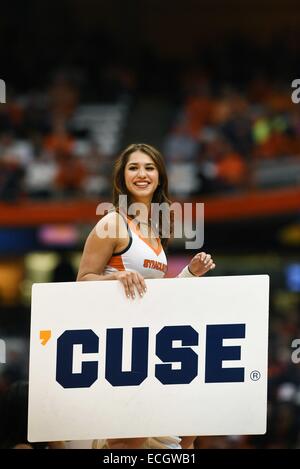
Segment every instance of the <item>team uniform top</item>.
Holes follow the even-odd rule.
[[[141,233],[137,225],[133,220],[127,219],[126,223],[129,237],[129,244],[123,251],[113,254],[104,270],[104,275],[118,271],[135,271],[140,273],[145,279],[156,278],[163,278],[167,270],[167,261],[166,256],[159,238],[156,238],[157,248],[151,246],[148,240]]]

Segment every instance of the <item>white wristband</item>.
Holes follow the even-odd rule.
[[[192,274],[187,265],[177,276],[178,277],[187,277],[185,278],[192,277],[197,277],[196,275]]]

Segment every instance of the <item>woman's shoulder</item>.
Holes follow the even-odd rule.
[[[118,211],[114,210],[110,211],[101,218],[97,224],[105,224],[116,225],[119,223],[120,223],[126,226],[126,219],[125,215],[120,214]]]
[[[118,238],[124,234],[127,230],[126,222],[123,216],[118,213],[118,212],[114,210],[109,212],[101,218],[95,226],[95,230],[97,234],[105,235],[105,237]]]

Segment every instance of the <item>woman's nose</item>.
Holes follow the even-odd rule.
[[[141,177],[145,177],[146,175],[146,173],[144,168],[140,167],[138,173],[139,176]]]

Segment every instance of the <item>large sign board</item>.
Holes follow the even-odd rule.
[[[31,328],[29,395],[29,441],[75,440],[148,436],[189,435],[263,434],[266,430],[269,276],[265,275],[252,276],[239,276],[146,280],[148,291],[142,298],[126,299],[121,282],[111,281],[37,284],[33,285]]]

